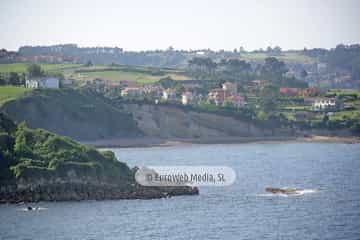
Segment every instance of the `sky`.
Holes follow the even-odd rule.
[[[247,51],[272,46],[279,46],[283,49],[298,49],[319,47],[324,48],[331,48],[340,43],[348,44],[360,43],[360,1],[356,0],[218,0],[106,0],[97,1],[85,0],[78,1],[74,0],[49,1],[43,0],[0,0],[0,33],[0,48],[15,50],[24,45],[47,45],[71,43],[75,43],[82,47],[97,46],[121,47],[127,50],[140,50],[165,49],[172,45],[175,49],[201,49],[210,48],[214,50],[224,49],[228,50],[239,49],[242,45]]]

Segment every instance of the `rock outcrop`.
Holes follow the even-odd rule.
[[[196,195],[199,193],[197,188],[189,187],[144,187],[135,183],[131,186],[104,184],[100,185],[73,183],[65,183],[61,184],[57,184],[35,185],[29,188],[20,188],[16,185],[11,185],[1,186],[0,191],[0,203],[14,203],[27,202],[50,201],[69,201],[92,200],[109,200],[132,199],[152,199],[165,198],[182,195]]]

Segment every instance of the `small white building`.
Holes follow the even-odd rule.
[[[168,89],[164,90],[162,95],[162,99],[166,101],[176,101],[176,91],[173,89]]]
[[[182,95],[182,97],[181,101],[183,105],[187,105],[192,103],[194,99],[194,96],[192,92],[186,91],[188,92],[184,92]]]
[[[222,84],[222,88],[225,92],[226,91],[231,94],[236,94],[237,92],[237,84],[235,83],[230,82],[226,82]]]
[[[332,109],[339,108],[341,106],[341,102],[335,98],[334,97],[332,98],[316,98],[313,102],[312,106],[316,109],[319,110]]]
[[[42,77],[44,78],[32,79],[26,80],[26,88],[59,88],[59,84],[60,82],[58,78],[54,77]]]

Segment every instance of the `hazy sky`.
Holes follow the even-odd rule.
[[[24,45],[47,45],[63,43],[76,43],[82,46],[117,46],[129,50],[164,49],[171,45],[177,49],[197,49],[201,48],[224,49],[233,49],[242,46],[249,50],[278,45],[285,49],[295,49],[321,47],[330,48],[339,43],[360,43],[360,1],[356,0],[264,0],[260,1],[252,0],[120,0],[83,1],[69,0],[54,1],[36,0],[0,0],[0,27],[1,31],[0,48],[15,50]]]

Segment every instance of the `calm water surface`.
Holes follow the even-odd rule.
[[[222,165],[231,167],[236,171],[237,177],[235,184],[228,187],[203,187],[199,196],[178,197],[169,199],[149,200],[93,201],[34,204],[41,207],[40,211],[24,211],[22,205],[0,205],[0,239],[148,239],[302,239],[360,239],[360,144],[289,143],[283,144],[207,145],[146,148],[112,149],[121,161],[127,162],[130,166],[141,165]],[[263,189],[268,186],[305,188],[309,191],[301,196],[284,197],[266,194]]]

